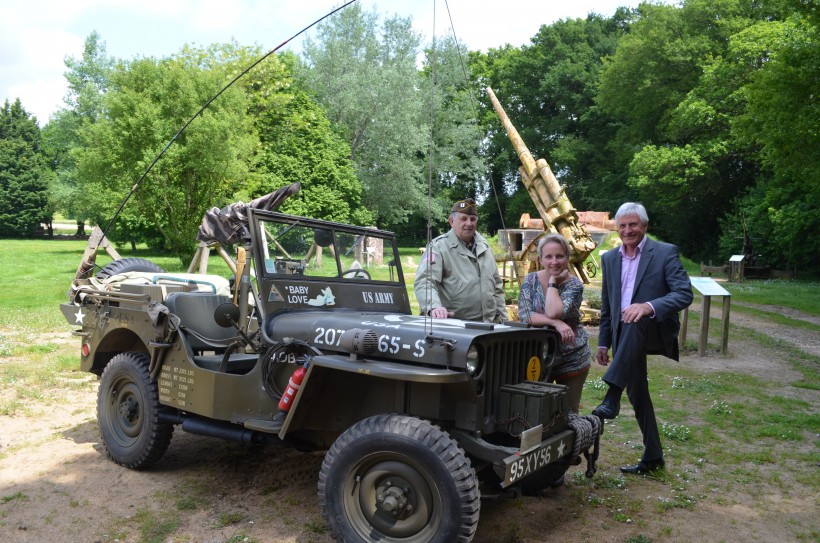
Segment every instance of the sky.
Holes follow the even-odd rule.
[[[105,44],[107,56],[128,60],[143,57],[163,58],[175,54],[187,43],[203,46],[235,40],[239,45],[256,45],[268,52],[343,2],[339,0],[23,0],[3,3],[0,20],[0,101],[20,99],[24,109],[36,117],[41,126],[47,122],[51,114],[61,107],[67,91],[64,60],[68,57],[81,58],[85,39],[95,29]],[[394,15],[412,18],[415,30],[423,35],[426,45],[435,33],[438,37],[450,32],[450,19],[456,35],[471,50],[485,50],[509,44],[516,46],[527,44],[541,26],[561,19],[585,17],[591,12],[610,17],[618,6],[636,7],[640,0],[357,0],[364,10],[377,12],[382,18]],[[286,47],[298,52],[302,46],[301,39],[290,42]],[[315,26],[307,35],[315,35]]]

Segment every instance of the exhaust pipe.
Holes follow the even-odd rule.
[[[238,425],[204,419],[198,417],[186,416],[178,412],[160,412],[159,417],[160,422],[170,423],[176,425],[181,425],[182,430],[189,433],[249,444],[260,444],[271,443],[279,441],[277,436],[247,429]]]

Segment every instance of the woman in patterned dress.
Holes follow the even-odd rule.
[[[551,326],[562,336],[559,348],[561,358],[552,369],[550,381],[568,386],[569,403],[572,411],[578,414],[583,386],[591,365],[591,355],[587,333],[581,322],[580,306],[583,298],[583,283],[569,273],[569,262],[570,248],[564,237],[558,234],[549,234],[540,241],[537,249],[542,270],[528,274],[521,288],[519,298],[519,317],[522,322],[527,322],[535,326]]]

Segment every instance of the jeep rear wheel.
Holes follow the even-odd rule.
[[[343,433],[327,453],[319,477],[319,507],[334,539],[346,542],[363,542],[378,541],[386,543],[469,542],[473,538],[479,518],[480,498],[476,475],[463,451],[449,435],[427,421],[401,415],[379,415],[358,422]]]
[[[108,455],[113,461],[129,468],[138,469],[146,467],[158,461],[167,449],[172,437],[173,425],[159,421],[160,406],[156,381],[152,381],[149,374],[149,357],[146,353],[126,352],[114,356],[103,371],[99,385],[97,413],[101,436]]]

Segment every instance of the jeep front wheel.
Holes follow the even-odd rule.
[[[146,467],[158,461],[167,449],[172,437],[173,425],[159,421],[160,406],[156,381],[152,381],[149,374],[149,358],[146,353],[126,352],[114,356],[103,371],[98,390],[97,414],[101,437],[109,457],[115,462],[129,468],[138,469]]]
[[[476,475],[463,451],[445,432],[428,422],[412,417],[394,414],[374,416],[356,423],[338,438],[326,455],[319,476],[319,507],[334,539],[345,542],[428,543],[470,542],[473,538],[479,518],[480,498]]]

